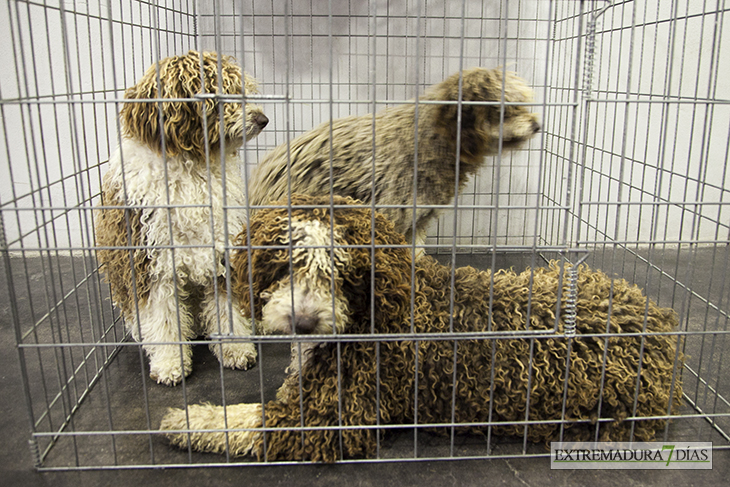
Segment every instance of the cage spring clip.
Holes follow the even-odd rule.
[[[597,21],[594,16],[587,22],[586,45],[586,61],[584,66],[583,87],[583,91],[584,99],[588,100],[592,99],[593,63],[594,65],[595,45],[595,34],[597,26]]]
[[[569,287],[565,302],[564,335],[568,337],[573,337],[576,333],[577,303],[578,283],[577,285],[578,275],[578,269],[575,264],[568,269]]]
[[[598,18],[604,14],[613,4],[612,0],[607,0],[605,5],[591,16],[589,18],[586,25],[586,53],[583,78],[583,95],[585,100],[592,100],[593,69],[595,58],[596,34],[598,26]]]
[[[35,468],[40,468],[42,462],[41,458],[40,449],[37,441],[34,437],[28,440],[31,453],[32,462]]]

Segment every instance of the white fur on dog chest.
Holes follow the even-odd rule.
[[[145,146],[126,138],[110,159],[110,168],[105,177],[105,187],[118,187],[120,196],[126,192],[128,205],[144,207],[141,217],[144,245],[151,247],[148,252],[152,260],[150,271],[152,276],[168,274],[173,265],[178,276],[193,283],[202,285],[210,282],[213,277],[223,275],[225,270],[222,261],[225,246],[230,243],[231,233],[226,239],[224,219],[228,219],[228,231],[235,233],[243,225],[243,214],[241,209],[224,209],[222,169],[218,155],[212,155],[209,167],[195,162],[183,156],[168,157],[164,159]],[[239,170],[239,159],[235,153],[226,156],[226,189],[225,202],[227,206],[241,207],[243,203],[243,184]],[[166,247],[175,246],[174,251]]]

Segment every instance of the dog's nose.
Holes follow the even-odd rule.
[[[541,126],[539,122],[535,121],[533,121],[532,124],[532,129],[535,134],[541,130]]]
[[[293,327],[294,331],[298,334],[310,334],[316,329],[319,324],[319,319],[315,317],[304,314],[305,315],[297,315],[293,320]]]
[[[269,120],[264,114],[260,114],[256,116],[255,121],[255,122],[260,128],[261,129],[265,128],[269,121]]]

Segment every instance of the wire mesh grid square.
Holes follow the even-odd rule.
[[[175,388],[159,385],[149,378],[149,365],[141,346],[129,337],[96,260],[93,212],[109,157],[121,138],[117,120],[124,93],[155,61],[193,49],[231,54],[259,82],[261,94],[252,96],[272,122],[241,151],[244,178],[271,149],[330,119],[368,113],[415,98],[427,87],[464,68],[508,66],[531,84],[543,130],[528,145],[508,155],[490,157],[428,233],[425,250],[444,262],[490,269],[544,265],[550,259],[586,263],[641,287],[649,298],[677,311],[686,362],[681,370],[684,403],[658,440],[712,441],[716,448],[727,448],[730,441],[730,400],[726,352],[730,305],[730,176],[728,170],[730,103],[727,66],[728,38],[722,29],[730,7],[689,0],[672,2],[409,0],[405,2],[228,2],[162,1],[84,2],[60,1],[8,1],[0,13],[0,27],[7,47],[0,54],[6,68],[1,77],[2,147],[0,218],[6,293],[2,321],[14,326],[25,394],[19,402],[28,410],[30,447],[38,469],[119,468],[176,465],[258,464],[262,461],[174,449],[157,430],[165,410],[207,401],[217,404],[256,403],[273,399],[290,358],[287,341],[259,341],[257,368],[240,372],[221,367],[201,338],[193,353],[194,372]],[[379,437],[376,461],[505,457],[546,455],[543,446],[499,435],[435,437],[411,424]]]

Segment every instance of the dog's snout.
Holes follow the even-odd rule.
[[[265,128],[269,121],[269,119],[268,119],[263,113],[259,114],[255,117],[255,122],[260,128],[261,129]]]
[[[533,121],[532,124],[532,129],[533,133],[537,133],[541,130],[541,126],[539,122],[537,121]]]
[[[298,334],[311,334],[315,330],[319,323],[319,319],[315,317],[304,314],[295,316],[292,320],[293,330]]]

